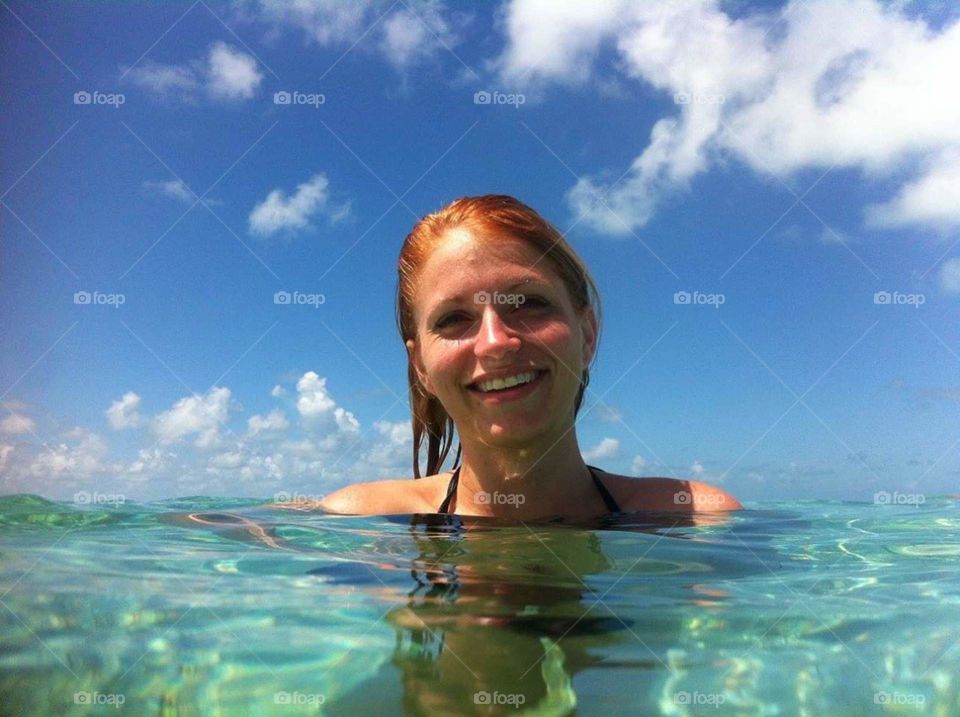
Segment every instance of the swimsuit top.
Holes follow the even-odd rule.
[[[591,476],[607,507],[611,513],[617,513],[621,512],[620,507],[596,474],[595,470],[601,470],[587,465]],[[449,510],[449,505],[456,492],[459,478],[460,465],[453,472],[448,487],[446,496],[439,508],[437,512],[441,514],[446,514]]]

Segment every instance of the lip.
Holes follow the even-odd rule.
[[[517,370],[487,374],[476,382],[467,386],[467,389],[485,403],[496,404],[520,400],[535,392],[544,381],[549,371],[542,369],[532,369],[528,368],[524,370]],[[532,371],[536,372],[537,376],[530,382],[495,392],[484,392],[477,388],[476,384],[489,379],[518,375],[516,374]]]

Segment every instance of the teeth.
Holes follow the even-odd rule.
[[[476,384],[480,390],[485,392],[493,390],[500,390],[522,384],[528,383],[536,378],[537,372],[529,372],[501,379],[495,379]]]

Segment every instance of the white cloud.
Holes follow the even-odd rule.
[[[173,453],[161,448],[153,448],[149,449],[139,449],[137,458],[126,467],[126,472],[132,474],[146,474],[155,475],[164,472],[171,466],[172,462],[177,456]]]
[[[951,294],[960,294],[960,257],[954,257],[943,262],[940,273],[940,282],[942,290],[946,293]]]
[[[454,48],[461,40],[452,28],[470,21],[466,13],[451,13],[443,3],[436,0],[409,0],[393,7],[375,0],[357,0],[347,3],[320,0],[312,2],[304,1],[292,3],[279,0],[259,0],[259,19],[270,24],[275,28],[293,28],[302,32],[311,40],[322,46],[338,46],[349,47],[367,34],[372,41],[356,45],[358,49],[374,48],[398,69],[404,69],[417,63],[422,63],[446,48]]]
[[[29,417],[16,413],[12,413],[0,420],[0,434],[9,435],[16,435],[34,431],[36,426],[34,420]]]
[[[278,384],[279,385],[275,385],[271,391],[271,396],[276,397],[281,397],[286,395],[287,393],[286,389],[282,386]]]
[[[164,99],[174,98],[184,100],[194,100],[202,89],[213,100],[239,101],[254,98],[264,76],[259,69],[256,58],[229,44],[219,41],[211,45],[205,58],[178,65],[166,65],[148,60],[125,72],[125,77],[131,82]]]
[[[148,59],[132,69],[127,70],[126,77],[135,84],[160,97],[168,97],[175,96],[188,97],[198,88],[199,82],[193,69],[187,66],[167,65],[161,64]]]
[[[349,433],[355,433],[359,432],[359,423],[352,413],[340,407],[334,408],[334,414],[337,426],[341,431]]]
[[[259,71],[256,59],[250,55],[221,42],[217,42],[212,45],[209,51],[207,69],[208,91],[214,98],[232,100],[252,99],[256,91],[263,79],[263,74]]]
[[[136,411],[141,401],[141,397],[133,392],[126,392],[120,400],[112,402],[110,407],[104,412],[111,427],[115,430],[121,430],[140,426],[144,418]]]
[[[567,194],[570,207],[598,231],[621,236],[646,224],[666,197],[683,190],[694,176],[710,168],[723,150],[760,173],[789,174],[803,169],[858,168],[867,179],[901,178],[903,171],[925,161],[930,166],[918,180],[907,183],[889,204],[872,210],[867,218],[887,225],[960,223],[960,202],[956,201],[956,165],[931,158],[951,156],[960,149],[960,93],[944,90],[953,85],[949,68],[960,65],[960,21],[937,31],[873,0],[789,4],[777,12],[729,18],[714,1],[683,3],[637,3],[615,0],[581,9],[542,0],[513,0],[505,11],[509,45],[497,62],[505,82],[578,82],[597,73],[590,62],[608,42],[616,48],[621,72],[682,101],[671,115],[654,123],[646,149],[634,159],[625,177],[614,187],[602,177],[584,177]],[[608,189],[606,208],[598,196]],[[615,177],[625,168],[612,168]]]
[[[256,205],[249,215],[249,229],[252,234],[267,237],[284,230],[296,231],[308,228],[313,217],[325,210],[331,221],[338,221],[348,214],[349,207],[328,207],[329,197],[329,182],[324,174],[318,173],[306,182],[299,185],[294,193],[288,197],[280,188],[272,190],[263,201]]]
[[[586,462],[590,462],[612,458],[619,452],[620,444],[617,439],[606,437],[601,440],[596,446],[591,449],[584,451],[583,456]]]
[[[194,445],[201,448],[215,447],[220,441],[219,428],[225,421],[228,415],[231,391],[224,387],[211,388],[205,395],[196,395],[180,399],[172,408],[154,417],[153,430],[162,443],[175,443],[189,436],[197,435]]]
[[[647,463],[646,459],[639,455],[636,455],[633,459],[631,466],[631,474],[638,474],[643,473]]]
[[[704,474],[705,470],[702,464],[698,460],[694,460],[694,461],[690,467],[689,470],[692,475],[698,478]]]
[[[920,224],[927,224],[945,228],[960,223],[960,151],[951,151],[936,159],[921,177],[902,186],[896,197],[884,204],[868,208],[867,213],[868,222],[875,226],[899,227]]]
[[[77,426],[63,436],[74,443],[61,443],[51,447],[46,447],[35,456],[29,465],[28,470],[34,477],[46,479],[64,476],[81,478],[88,477],[104,472],[109,468],[103,461],[107,453],[107,445],[100,436]]]
[[[330,412],[335,408],[336,403],[329,395],[326,388],[326,378],[322,378],[312,371],[307,371],[298,381],[296,385],[299,396],[297,403],[297,408],[301,416],[308,417]]]
[[[184,203],[192,203],[197,199],[194,195],[182,181],[177,179],[166,181],[145,181],[143,186],[147,189],[164,196],[175,199]]]
[[[290,424],[286,417],[280,409],[273,409],[265,416],[259,414],[251,416],[248,420],[248,428],[247,437],[254,437],[267,434],[273,434],[282,432],[288,429]]]

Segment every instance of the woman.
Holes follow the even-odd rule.
[[[641,511],[683,512],[736,510],[742,507],[729,493],[702,483],[664,478],[639,479],[598,471],[584,464],[574,428],[599,338],[599,298],[588,271],[561,234],[535,211],[509,196],[463,197],[419,221],[404,242],[400,255],[397,312],[400,332],[408,351],[408,368],[413,426],[414,480],[386,480],[349,486],[326,497],[320,505],[329,512],[354,514],[439,513],[530,520],[547,518],[590,519],[610,513]],[[455,430],[460,443],[452,472],[440,472],[452,444]],[[427,444],[426,477],[421,478],[419,459],[424,438]]]

